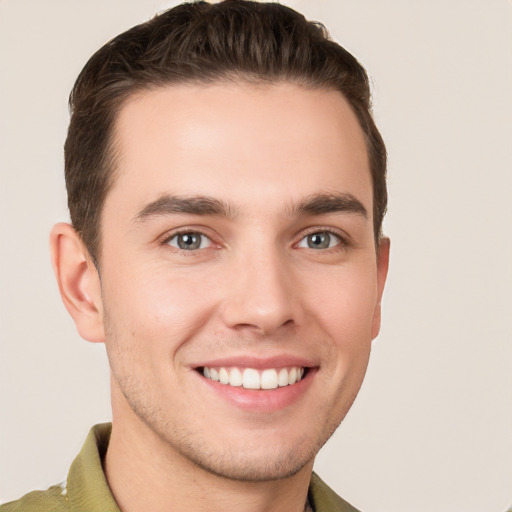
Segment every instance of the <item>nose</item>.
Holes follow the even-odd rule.
[[[291,270],[287,264],[285,256],[276,253],[255,253],[242,257],[232,268],[227,280],[222,311],[223,322],[229,328],[238,330],[249,329],[264,335],[269,335],[286,326],[290,326],[298,322],[299,306],[297,298],[299,290],[297,283],[293,280]]]

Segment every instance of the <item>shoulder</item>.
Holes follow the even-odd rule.
[[[57,485],[51,487],[47,490],[43,491],[34,491],[27,494],[18,500],[6,503],[0,506],[0,512],[68,512],[68,504],[65,491],[63,486]]]
[[[310,501],[311,501],[315,512],[360,512],[355,508],[339,496],[324,482],[313,472],[311,479],[309,491]]]

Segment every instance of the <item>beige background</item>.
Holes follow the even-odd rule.
[[[289,4],[327,25],[336,39],[353,52],[369,70],[374,82],[377,121],[387,142],[390,158],[390,210],[384,227],[392,239],[392,261],[384,308],[384,322],[360,396],[340,429],[318,457],[316,470],[343,496],[366,512],[503,512],[512,502],[512,4],[511,0],[289,0]],[[62,148],[68,119],[66,100],[74,79],[91,53],[113,36],[172,3],[154,0],[0,0],[0,501],[13,499],[26,491],[61,481],[92,423],[109,420],[108,371],[103,347],[81,341],[61,304],[49,263],[47,235],[53,222],[66,219]]]

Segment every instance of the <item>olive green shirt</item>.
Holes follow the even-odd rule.
[[[101,424],[92,428],[81,451],[71,465],[66,483],[54,486],[45,491],[34,491],[15,501],[0,505],[0,512],[121,512],[109,488],[102,466],[102,459],[106,452],[110,436],[111,424]],[[359,512],[355,508],[342,499],[323,482],[317,475],[313,473],[309,489],[309,500],[315,512]]]

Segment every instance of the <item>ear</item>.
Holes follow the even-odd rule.
[[[390,239],[386,237],[382,237],[377,248],[377,301],[372,322],[372,339],[376,338],[380,331],[381,319],[381,302],[388,271],[389,263],[390,243]]]
[[[53,227],[50,236],[50,243],[52,263],[63,303],[74,321],[81,337],[92,342],[104,342],[103,308],[101,294],[101,285],[98,272],[83,242],[71,225],[64,223],[59,223]]]

